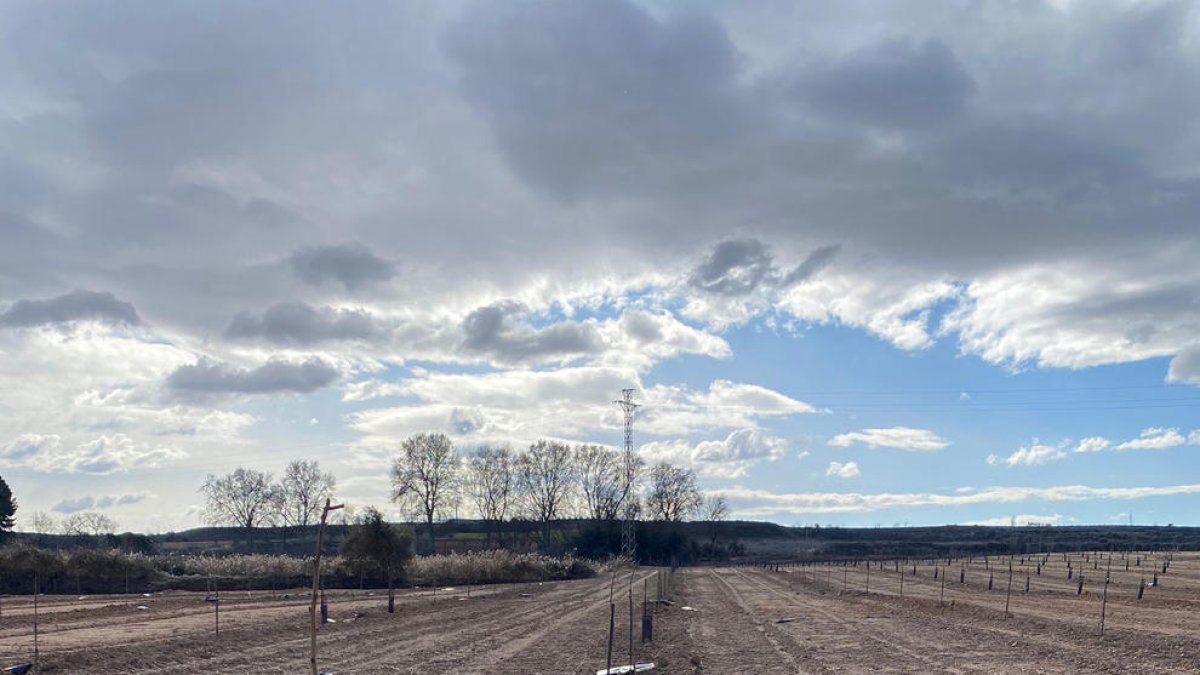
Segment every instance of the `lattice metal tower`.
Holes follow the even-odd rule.
[[[624,483],[623,487],[624,501],[624,515],[622,530],[621,555],[636,563],[636,528],[637,506],[634,491],[634,473],[636,465],[633,448],[633,421],[635,412],[639,405],[633,401],[634,388],[622,389],[622,398],[613,402],[622,408],[624,416]]]

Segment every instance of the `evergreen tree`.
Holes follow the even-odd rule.
[[[413,555],[413,537],[411,531],[388,524],[377,509],[369,506],[364,515],[360,518],[343,544],[342,555],[361,571],[371,570],[380,572],[386,579],[388,588],[388,613],[394,612],[394,581],[399,576],[403,576],[405,566]]]
[[[0,476],[0,535],[6,532],[11,531],[15,523],[14,518],[17,508],[17,504],[7,483]]]

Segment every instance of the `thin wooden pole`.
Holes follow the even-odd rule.
[[[1009,611],[1011,596],[1013,569],[1013,564],[1010,556],[1008,574],[1008,581],[1006,591],[1005,618],[1009,618]]]
[[[643,624],[642,634],[643,642],[647,640],[646,630],[647,630],[645,625],[649,611],[650,611],[648,603],[648,577],[643,579],[643,597],[642,612],[643,616],[642,620]]]
[[[40,672],[39,663],[40,656],[39,651],[39,628],[38,624],[39,618],[39,608],[40,578],[38,574],[35,574],[34,581],[34,610],[33,627],[34,649],[34,672]]]
[[[1100,620],[1100,635],[1104,636],[1106,613],[1106,609],[1108,589],[1111,577],[1111,566],[1112,560],[1110,554],[1103,591],[1102,604],[1102,612]]]
[[[318,675],[317,660],[317,609],[319,592],[320,572],[320,562],[323,548],[324,536],[329,511],[340,509],[343,505],[331,505],[330,499],[327,498],[321,516],[316,550],[313,567],[312,590],[310,605],[310,667],[311,675]]]
[[[628,594],[629,626],[628,647],[629,663],[633,665],[634,625],[634,607],[633,603],[632,576]]]
[[[615,618],[615,605],[610,600],[610,616],[607,647],[606,668],[606,674],[612,671],[612,653],[614,640]]]

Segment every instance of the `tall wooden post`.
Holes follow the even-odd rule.
[[[632,573],[628,594],[629,626],[628,646],[629,660],[630,664],[634,664],[633,657],[634,633],[634,609],[632,583]]]
[[[342,504],[332,505],[327,497],[321,516],[316,550],[313,567],[312,588],[310,607],[310,667],[311,675],[318,675],[317,660],[317,612],[320,576],[320,563],[323,550],[324,535],[329,512],[335,510],[343,508]]]
[[[1100,621],[1100,635],[1103,636],[1104,634],[1106,614],[1106,609],[1108,589],[1111,577],[1111,554],[1110,554],[1103,591],[1102,606],[1102,611]]]
[[[1009,609],[1010,605],[1013,571],[1013,564],[1010,556],[1008,572],[1008,578],[1006,590],[1005,619],[1009,618]]]
[[[38,623],[39,617],[38,613],[39,607],[40,579],[38,574],[34,575],[34,604],[33,627],[34,649],[34,672],[40,672],[39,663],[39,628]]]
[[[606,667],[605,672],[610,673],[612,669],[612,655],[614,639],[615,621],[615,605],[610,599],[610,616],[608,636],[607,646]]]

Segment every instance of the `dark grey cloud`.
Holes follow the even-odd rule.
[[[202,358],[196,364],[179,367],[168,376],[167,383],[170,388],[179,393],[192,395],[227,394],[308,393],[332,384],[340,375],[338,369],[324,360],[314,357],[300,363],[296,363],[279,360],[271,360],[256,368],[244,369]]]
[[[869,46],[825,64],[812,66],[798,74],[794,92],[802,102],[833,118],[843,121],[848,119],[882,127],[923,127],[944,124],[962,111],[975,88],[972,77],[951,49],[939,40],[931,39],[920,43],[904,40],[894,40]]]
[[[16,302],[0,315],[0,326],[15,327],[29,327],[89,320],[118,325],[140,325],[142,321],[132,304],[120,300],[111,293],[77,290],[67,294],[44,300],[33,300],[23,299]]]
[[[784,287],[807,280],[831,264],[840,250],[840,245],[825,246],[812,251],[801,263],[785,274],[776,265],[773,256],[764,243],[757,239],[742,239],[722,242],[716,245],[708,257],[692,271],[688,278],[689,285],[705,292],[728,296],[739,296],[746,295],[762,287]]]
[[[396,275],[393,264],[376,256],[361,244],[346,244],[342,245],[308,247],[302,248],[294,252],[289,258],[293,270],[298,278],[306,283],[317,285],[329,282],[338,282],[351,291],[372,283],[388,281]]]
[[[764,244],[756,238],[721,242],[715,246],[710,256],[691,273],[689,280],[692,286],[705,291],[726,295],[742,295],[752,292],[772,273],[773,261]]]
[[[386,334],[386,329],[375,317],[364,311],[325,307],[315,308],[303,302],[290,302],[272,306],[260,316],[244,312],[235,316],[224,334],[231,339],[260,339],[271,343],[283,345],[308,345],[322,342],[351,340],[369,341],[381,338]]]
[[[1170,361],[1167,380],[1171,382],[1179,382],[1200,385],[1200,344],[1193,344],[1183,350]]]
[[[456,408],[451,411],[449,421],[450,424],[455,433],[465,435],[477,432],[484,428],[486,424],[486,420],[484,416],[478,409],[470,408]]]
[[[468,314],[461,324],[463,336],[461,347],[464,352],[486,356],[504,363],[542,362],[568,359],[600,353],[605,349],[604,341],[595,325],[590,323],[565,321],[542,328],[535,328],[521,321],[520,317],[528,310],[519,303],[506,301],[479,308]]]
[[[1130,266],[1116,284],[1145,279],[1165,249],[1194,260],[1200,183],[1194,178],[1200,93],[1187,85],[1199,76],[1193,3],[903,3],[660,3],[589,0],[567,3],[396,3],[349,10],[307,0],[204,4],[221,22],[195,22],[196,3],[125,3],[100,10],[88,2],[6,3],[0,11],[0,57],[17,75],[0,83],[2,152],[0,208],[0,283],[10,300],[42,297],[73,287],[110,289],[174,334],[366,350],[375,358],[396,343],[330,345],[364,332],[349,317],[233,315],[240,310],[303,302],[319,314],[352,292],[358,305],[379,315],[402,306],[423,326],[505,296],[536,304],[628,290],[627,279],[689,274],[694,256],[714,253],[711,267],[675,289],[685,295],[708,292],[714,314],[755,288],[796,284],[828,263],[813,247],[840,241],[837,274],[856,277],[839,288],[911,288],[948,279],[963,285],[1002,271],[1076,263],[1092,269],[1119,258],[1155,262]],[[576,322],[548,334],[514,320],[492,357],[486,331],[468,339],[463,353],[510,361],[589,348],[589,331]],[[1149,319],[1128,303],[1117,306],[1137,337],[1185,334],[1200,324],[1200,312],[1180,293]],[[814,301],[812,311],[865,327],[890,309],[873,297],[859,302]],[[761,242],[764,251],[726,249],[715,255],[714,243],[733,238]],[[1156,352],[1173,354],[1179,339],[1155,337]],[[365,242],[296,250],[303,242]],[[402,254],[406,284],[392,283]],[[449,328],[437,341],[459,343]]]
[[[144,492],[135,494],[107,495],[96,497],[87,495],[76,498],[66,499],[58,502],[51,507],[51,511],[67,514],[96,509],[103,509],[115,506],[127,505],[139,503],[148,497]]]
[[[698,163],[718,151],[723,142],[752,129],[753,113],[736,97],[737,55],[722,27],[701,14],[681,13],[660,21],[632,3],[585,0],[566,3],[476,3],[446,31],[443,43],[448,54],[461,68],[461,86],[465,95],[487,113],[498,142],[517,171],[556,196],[569,199],[616,189],[666,188],[688,180],[696,165],[683,160],[685,156]],[[670,166],[654,166],[643,161],[648,154],[665,158]]]
[[[632,311],[625,314],[622,321],[627,333],[638,342],[644,344],[650,344],[662,340],[664,336],[661,323],[650,313],[637,311]]]
[[[801,263],[791,270],[782,278],[780,285],[784,287],[805,281],[814,276],[830,265],[837,256],[841,249],[841,245],[831,245],[818,248],[811,252]]]

